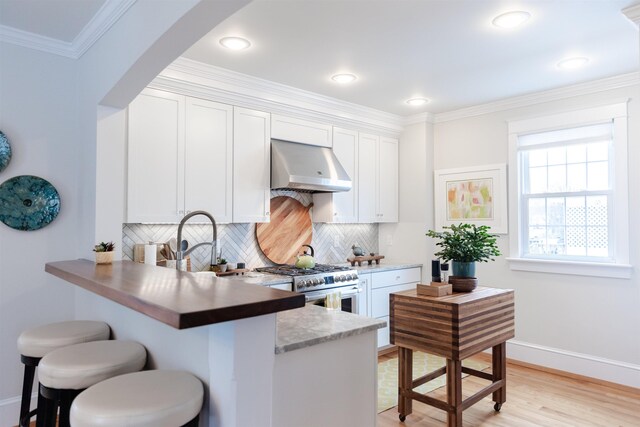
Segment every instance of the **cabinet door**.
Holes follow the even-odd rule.
[[[358,222],[358,190],[357,186],[358,140],[358,132],[339,128],[333,128],[333,150],[340,163],[345,169],[352,182],[352,189],[347,192],[325,193],[317,193],[313,195],[313,222],[340,223],[354,223]]]
[[[129,106],[128,143],[128,180],[127,203],[127,219],[128,223],[153,222],[178,222],[184,213],[184,179],[184,96],[155,90],[145,89]]]
[[[358,302],[359,303],[358,310],[358,314],[364,316],[371,316],[371,274],[359,274],[359,286],[361,290]]]
[[[377,222],[398,222],[398,140],[381,136],[379,144],[378,167]]]
[[[194,98],[186,98],[186,130],[185,153],[185,214],[198,209],[210,212],[218,223],[229,223],[232,219],[232,204],[233,110],[232,106]]]
[[[294,142],[305,143],[305,144],[328,147],[332,147],[332,126],[301,119],[290,117],[277,115],[273,114],[271,122],[271,138]]]
[[[269,222],[270,211],[270,114],[263,112],[234,107],[233,182],[233,222],[240,223]]]
[[[377,186],[377,162],[379,137],[375,135],[360,133],[358,147],[358,178],[357,182],[358,192],[358,221],[361,223],[370,223],[377,222],[376,190]]]

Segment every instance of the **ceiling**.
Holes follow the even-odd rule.
[[[440,113],[511,97],[622,74],[638,71],[640,61],[638,28],[621,13],[622,8],[637,4],[637,0],[358,0],[256,0],[219,25],[183,54],[188,58],[279,83],[404,116],[423,112]],[[66,41],[72,40],[104,4],[106,0],[0,0],[0,24]],[[526,10],[532,18],[516,30],[497,29],[490,22],[499,14],[511,10]],[[242,51],[230,51],[220,46],[218,40],[225,36],[241,36],[251,40],[251,47]],[[591,59],[585,67],[571,71],[558,69],[556,63],[567,56],[585,56]],[[351,72],[359,77],[354,83],[341,86],[329,78],[337,72]],[[417,95],[429,98],[431,103],[418,107],[409,106],[404,101]]]

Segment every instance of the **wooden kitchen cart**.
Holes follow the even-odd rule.
[[[494,408],[498,412],[506,399],[506,340],[514,337],[514,290],[479,287],[472,292],[460,293],[439,297],[418,295],[416,289],[390,294],[390,319],[391,343],[398,346],[399,364],[398,408],[400,420],[404,421],[407,415],[412,414],[412,401],[416,400],[448,412],[448,427],[461,427],[463,411],[491,393],[495,403]],[[413,351],[419,351],[445,357],[446,366],[414,380],[412,371]],[[446,374],[447,402],[416,392],[414,388]],[[461,360],[492,347],[492,372],[488,373],[462,366]],[[466,399],[462,399],[462,377],[464,373],[488,380],[492,383]]]

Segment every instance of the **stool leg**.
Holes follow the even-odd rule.
[[[58,427],[70,427],[70,411],[71,405],[73,401],[78,395],[82,390],[62,390],[60,393],[60,413],[58,423]]]
[[[24,375],[22,393],[20,413],[19,424],[17,424],[21,427],[27,427],[29,423],[29,417],[31,396],[36,366],[32,365],[24,365]]]
[[[36,427],[56,427],[56,422],[59,396],[56,390],[46,388],[40,384],[39,386],[38,407],[36,423]]]

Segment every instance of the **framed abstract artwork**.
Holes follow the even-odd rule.
[[[435,171],[434,189],[435,207],[435,226],[439,230],[452,224],[467,223],[490,226],[493,233],[508,234],[507,201],[507,186],[506,163],[473,167],[439,170]]]

